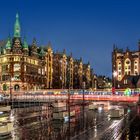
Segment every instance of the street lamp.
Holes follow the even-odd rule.
[[[114,81],[114,87],[116,87],[116,81],[115,81],[118,73],[116,72],[118,71],[114,71],[113,73]]]
[[[12,87],[11,82],[15,79],[11,77],[10,78],[10,101],[12,101]]]
[[[82,83],[83,93],[83,105],[85,101],[85,95],[84,97],[85,91],[85,82]]]
[[[114,88],[113,92],[115,92],[116,82],[116,78],[118,74],[117,71],[114,71],[113,74],[113,80],[114,78],[113,84]]]
[[[82,82],[83,94],[83,105],[82,103],[83,110],[83,114],[82,112],[83,116],[83,130],[85,126],[85,119],[84,112],[85,108],[84,110],[85,106],[84,108],[85,104],[85,91],[86,83],[84,82]]]

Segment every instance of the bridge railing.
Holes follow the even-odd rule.
[[[86,100],[90,100],[105,101],[124,101],[133,102],[137,102],[139,98],[138,96],[124,96],[114,95],[116,96],[110,95],[85,95],[84,98]],[[73,99],[77,99],[82,100],[83,98],[83,96],[81,95],[71,95],[71,97],[69,98]]]
[[[24,95],[13,95],[12,98],[14,100],[31,101],[45,101],[43,102],[50,100],[64,100],[68,98],[67,95],[26,95],[22,94]]]
[[[19,94],[15,94],[17,95],[13,95],[12,98],[14,100],[21,100],[26,101],[24,100],[28,101],[26,100],[30,101],[28,100],[33,101],[45,101],[43,102],[50,100],[64,100],[68,99],[68,94],[62,95],[63,94],[55,95],[45,95],[47,94],[43,95],[45,94],[41,95],[32,95],[34,94],[29,95],[31,94],[27,95],[21,94],[21,95]],[[139,100],[139,96],[128,96],[112,95],[84,95],[84,99],[86,100],[90,100],[105,101],[119,101],[117,102],[121,101],[136,102]],[[82,94],[80,95],[70,95],[70,99],[75,100],[83,100],[83,96]]]

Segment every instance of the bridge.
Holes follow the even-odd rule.
[[[39,95],[35,95],[33,94],[29,95],[25,94],[27,95],[21,94],[23,95],[16,94],[18,95],[12,95],[12,100],[14,101],[35,102],[48,102],[60,100],[68,100],[68,98],[71,100],[83,100],[83,95],[70,95],[70,97],[68,97],[68,94],[62,95],[63,94],[57,95],[45,95],[47,94]],[[113,95],[84,95],[84,100],[91,101],[104,101],[121,102],[137,102],[139,100],[139,96],[129,96]]]

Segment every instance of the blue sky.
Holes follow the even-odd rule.
[[[51,41],[53,49],[61,51],[65,48],[68,55],[71,51],[74,57],[78,58],[82,57],[85,63],[89,61],[94,70],[98,74],[103,74],[111,77],[111,57],[112,47],[115,42],[119,47],[125,49],[128,45],[131,50],[138,50],[137,43],[140,38],[140,2],[135,0],[84,0],[0,0],[0,40],[7,38],[9,34],[13,37],[13,30],[15,18],[16,13],[18,12],[20,16],[21,30],[23,38],[25,35],[29,44],[32,42],[32,38],[36,37],[39,45],[46,45],[50,41]]]

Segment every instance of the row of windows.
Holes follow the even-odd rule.
[[[130,65],[131,63],[131,61],[130,60],[126,60],[125,63],[126,65]],[[134,61],[134,64],[137,65],[139,63],[136,61]],[[120,63],[119,61],[118,65],[122,65],[121,61]]]
[[[125,66],[125,70],[130,70],[132,68],[129,66]],[[120,65],[118,68],[118,71],[121,71],[122,69],[122,67]],[[134,69],[138,69],[137,64],[136,66],[135,64]]]
[[[11,58],[5,57],[4,57],[0,59],[0,63],[4,63],[12,61],[18,61],[19,62],[23,60],[23,58],[19,56],[14,56],[16,57],[9,57]],[[36,60],[25,57],[24,60],[24,62],[30,63],[31,64],[38,65],[38,61]]]
[[[126,76],[127,75],[130,75],[132,73],[129,71],[125,71]],[[134,71],[134,74],[137,75],[138,75],[138,71]],[[118,72],[118,76],[121,76],[122,73],[120,72]]]
[[[38,65],[38,61],[33,59],[27,58],[25,56],[24,61],[25,62],[35,65]]]

